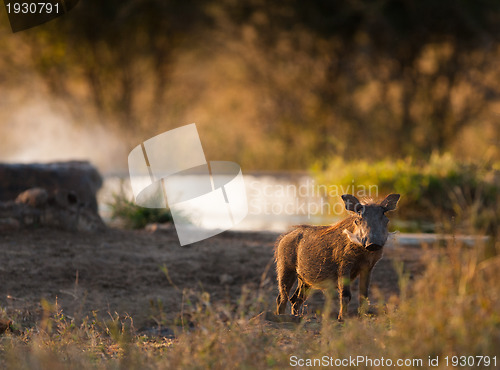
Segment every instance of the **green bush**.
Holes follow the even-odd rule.
[[[169,209],[165,208],[147,208],[141,207],[130,201],[122,194],[113,194],[113,202],[108,205],[111,207],[111,217],[115,220],[119,220],[123,222],[124,226],[136,229],[145,227],[148,223],[165,223],[173,221],[172,215]]]
[[[377,193],[370,196],[381,197],[394,192],[402,194],[397,217],[404,220],[431,221],[450,226],[455,223],[475,229],[491,231],[499,223],[495,211],[500,204],[499,194],[500,186],[500,172],[497,164],[469,162],[459,162],[450,154],[441,155],[433,153],[427,161],[419,161],[410,157],[398,160],[384,160],[376,162],[360,161],[347,162],[338,157],[332,159],[323,171],[318,165],[313,169],[317,182],[324,185],[334,184],[350,190],[356,195],[357,190],[376,186]]]

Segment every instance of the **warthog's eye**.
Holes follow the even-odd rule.
[[[355,219],[354,223],[359,226],[361,224],[361,220],[359,219]]]

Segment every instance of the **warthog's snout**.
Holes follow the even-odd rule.
[[[358,234],[351,233],[349,230],[345,229],[344,228],[343,233],[347,235],[348,239],[352,242],[365,248],[369,251],[377,251],[382,249],[383,245],[376,243],[367,243],[367,238],[360,239]]]
[[[383,247],[384,246],[377,244],[372,244],[374,243],[370,244],[365,247],[368,251],[372,251],[372,252],[381,250]]]

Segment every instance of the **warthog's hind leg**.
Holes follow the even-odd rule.
[[[302,305],[306,299],[307,298],[307,294],[309,287],[300,277],[298,280],[298,284],[294,294],[290,299],[291,305],[291,313],[294,315],[299,315],[299,312]]]
[[[279,315],[285,313],[286,306],[289,298],[289,293],[297,277],[296,270],[278,269],[278,279],[279,293],[277,297],[277,314]]]

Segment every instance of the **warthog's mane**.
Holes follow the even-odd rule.
[[[325,225],[325,228],[318,234],[321,236],[325,236],[333,232],[333,231],[341,229],[341,231],[351,225],[357,216],[349,214],[348,217],[345,218],[332,225]]]
[[[353,213],[354,212],[349,212],[347,217],[334,224],[329,226],[325,225],[326,227],[320,232],[320,236],[325,236],[336,230],[340,229],[344,229],[348,227],[358,216]],[[381,206],[382,201],[378,201],[370,197],[364,197],[360,199],[360,203],[364,206]],[[300,225],[303,226],[309,226],[307,225]]]
[[[381,206],[383,201],[384,200],[375,200],[374,198],[366,196],[359,199],[360,200],[360,204],[364,206]]]
[[[374,199],[371,197],[370,197],[366,196],[368,197],[363,197],[360,199],[360,203],[363,205],[367,206],[376,205],[380,205],[381,201],[379,202],[378,202]]]
[[[343,231],[344,229],[349,227],[358,216],[351,212],[350,211],[347,217],[331,225],[309,225],[307,224],[293,225],[290,230],[280,235],[277,239],[275,243],[275,247],[277,247],[282,238],[293,230],[298,228],[309,229],[316,229],[323,228],[323,230],[319,231],[319,236],[322,237],[327,235],[333,232],[333,231],[341,229]],[[374,200],[372,197],[362,197],[359,202],[364,206],[381,206],[381,201]]]

